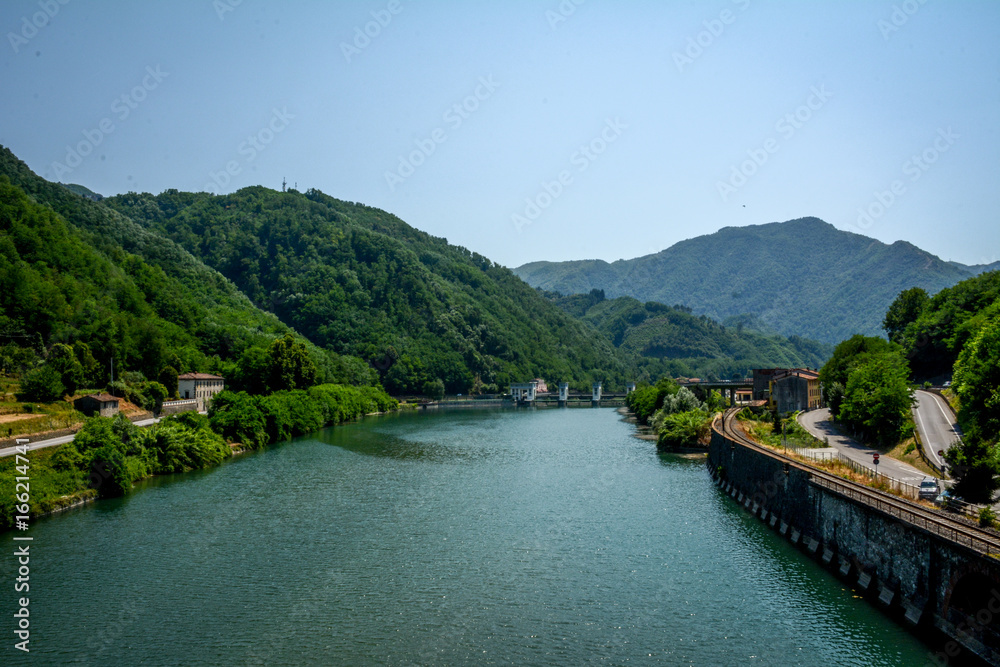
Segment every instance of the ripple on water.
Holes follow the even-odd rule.
[[[100,503],[34,527],[37,545],[45,547],[37,571],[38,633],[60,639],[32,652],[32,664],[64,664],[85,660],[101,664],[270,665],[393,664],[705,664],[718,665],[912,664],[924,658],[924,648],[713,487],[701,462],[656,454],[654,444],[638,440],[613,411],[580,409],[402,415],[333,429],[233,461],[213,472],[157,481],[125,500]]]

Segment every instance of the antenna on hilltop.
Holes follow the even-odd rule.
[[[284,177],[283,178],[282,187],[282,191],[285,192],[286,192],[287,181],[286,181]]]

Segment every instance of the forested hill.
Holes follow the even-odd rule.
[[[155,380],[166,366],[178,371],[216,371],[233,380],[238,360],[248,351],[261,350],[292,330],[272,314],[256,307],[233,283],[170,240],[103,205],[39,177],[7,149],[0,146],[0,187],[3,193],[0,214],[0,372],[19,375],[47,357],[54,343],[83,344],[90,349],[97,366],[86,387],[103,387],[108,380],[112,357],[117,372],[135,371]],[[365,383],[375,379],[366,362],[325,352],[300,337],[319,371],[319,381]]]
[[[680,242],[656,254],[610,263],[598,260],[528,263],[513,271],[534,287],[566,294],[603,290],[609,298],[622,296],[690,307],[694,312],[720,320],[743,314],[755,315],[782,334],[804,336],[833,344],[856,333],[879,335],[884,311],[902,289],[918,286],[933,294],[988,267],[969,267],[945,261],[902,240],[890,246],[870,238],[840,230],[814,217],[793,221],[735,228],[729,226],[715,233]]]
[[[607,298],[597,289],[590,293],[564,296],[553,293],[545,293],[548,298],[571,314],[581,318],[599,330],[618,348],[624,359],[641,369],[639,377],[654,380],[661,377],[699,377],[714,380],[748,376],[753,368],[782,367],[803,367],[818,368],[824,364],[832,352],[833,346],[795,336],[787,338],[766,330],[751,318],[741,318],[731,326],[724,326],[704,315],[696,316],[687,307],[672,307],[656,302],[642,303],[630,297]]]
[[[392,393],[423,393],[427,383],[442,379],[448,392],[505,390],[507,383],[537,377],[581,386],[597,379],[619,386],[628,376],[611,345],[597,333],[542,297],[507,269],[478,254],[416,230],[390,214],[367,206],[340,201],[314,190],[280,192],[252,186],[226,196],[168,190],[158,196],[131,193],[106,199],[102,202],[142,224],[151,233],[171,239],[229,279],[259,307],[272,312],[321,347],[367,360],[383,372],[383,384]]]

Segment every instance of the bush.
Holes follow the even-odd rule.
[[[440,378],[426,382],[423,386],[422,393],[429,398],[436,400],[441,400],[445,394],[445,387],[444,383]]]
[[[996,519],[996,515],[991,506],[984,506],[979,513],[979,525],[986,528],[991,528],[994,526]]]
[[[702,410],[693,410],[685,412],[680,412],[665,416],[658,437],[658,448],[671,448],[695,446],[706,436],[711,425],[712,415]]]
[[[21,382],[21,389],[17,396],[20,401],[53,402],[59,400],[63,397],[65,390],[60,374],[53,368],[48,365],[44,365],[25,374]]]

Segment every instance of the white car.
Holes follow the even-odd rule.
[[[934,500],[939,495],[940,491],[939,485],[937,479],[930,477],[925,477],[921,482],[918,494],[920,498],[925,499]]]

